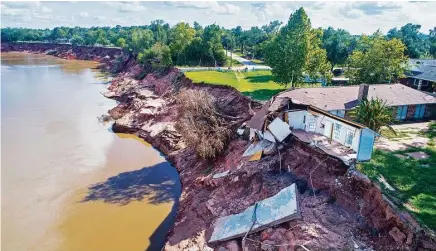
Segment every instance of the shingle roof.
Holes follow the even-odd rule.
[[[405,73],[408,77],[419,79],[436,82],[436,60],[426,59],[409,59],[409,71]]]
[[[283,101],[283,99],[290,98],[293,103],[299,103],[314,106],[328,111],[333,110],[344,110],[351,109],[359,104],[358,96],[359,86],[342,86],[338,87],[306,88],[297,89],[283,92],[279,94],[271,105],[271,107],[280,106],[274,103]],[[375,98],[386,100],[389,106],[411,105],[422,104],[429,104],[436,103],[436,97],[424,93],[401,84],[378,84],[376,85],[369,85],[368,99]]]

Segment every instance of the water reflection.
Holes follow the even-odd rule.
[[[115,105],[115,101],[104,98],[100,93],[106,89],[96,77],[96,72],[87,68],[97,64],[90,62],[66,61],[47,56],[35,54],[2,53],[1,81],[2,125],[2,250],[135,250],[143,250],[155,243],[161,243],[172,222],[175,205],[180,189],[176,172],[155,149],[135,136],[123,134],[116,135],[109,130],[110,124],[101,124],[96,118]],[[157,234],[157,228],[163,230]]]

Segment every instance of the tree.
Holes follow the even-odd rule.
[[[328,29],[324,30],[322,47],[327,51],[327,59],[331,64],[332,68],[336,65],[345,63],[351,51],[352,36],[346,31],[341,29],[336,30],[330,26]]]
[[[195,31],[194,29],[190,27],[188,23],[180,22],[171,29],[170,34],[170,47],[171,51],[174,56],[177,65],[178,64],[186,64],[185,50],[186,48],[190,43],[194,37],[195,35]]]
[[[54,28],[50,36],[51,40],[54,41],[58,41],[66,38],[67,34],[67,32],[61,27],[58,27]]]
[[[137,55],[141,52],[150,48],[153,44],[154,40],[152,31],[147,29],[146,30],[142,29],[134,29],[136,30],[132,30],[130,38],[128,42],[127,42],[129,50],[135,55]]]
[[[270,42],[266,46],[264,50],[266,62],[271,66],[273,75],[277,82],[286,86],[290,83],[293,89],[295,86],[295,82],[302,79],[304,75],[308,75],[313,82],[322,77],[325,79],[331,76],[330,70],[331,66],[327,59],[327,53],[325,49],[321,48],[321,39],[324,32],[320,29],[312,29],[310,20],[302,7],[290,16],[288,23],[281,29],[279,34]]]
[[[171,55],[171,51],[169,47],[159,42],[153,45],[150,49],[146,49],[142,52],[139,53],[137,57],[138,61],[144,64],[148,62],[151,62],[153,66],[170,66],[172,63]]]
[[[349,59],[349,69],[346,73],[352,83],[356,84],[365,83],[372,84],[389,83],[403,76],[405,68],[407,64],[408,57],[404,56],[405,46],[400,40],[396,39],[388,40],[378,37],[363,37],[363,42],[365,45],[364,50],[358,49],[353,52]]]
[[[262,30],[268,35],[272,35],[276,34],[279,30],[280,26],[284,23],[278,20],[274,20],[276,21],[270,21],[268,25],[266,25],[262,26]]]
[[[392,108],[388,107],[385,100],[378,99],[364,100],[354,109],[350,112],[350,116],[355,120],[360,123],[366,126],[379,134],[382,126],[386,126],[395,133],[395,132],[391,126],[394,120],[393,116],[393,112]]]
[[[430,52],[429,50],[430,55],[434,58],[436,58],[436,27],[432,28],[434,29],[429,30],[429,36],[430,48]]]
[[[322,42],[320,41],[323,36],[323,31],[320,27],[319,29],[315,29],[311,30],[309,40],[310,41],[304,69],[304,73],[308,75],[311,81],[315,82],[319,79],[322,78],[326,80],[331,78],[331,65],[327,59],[327,51],[321,47]]]
[[[126,40],[123,38],[118,38],[118,40],[116,42],[116,46],[118,46],[124,48],[126,47]]]
[[[71,40],[71,44],[75,46],[78,45],[83,45],[85,44],[85,40],[80,36],[76,34],[74,35],[73,36]]]
[[[212,58],[208,58],[212,61],[204,62],[210,65],[224,65],[226,61],[226,57],[224,51],[224,49],[221,42],[222,31],[218,25],[214,24],[212,25],[206,26],[203,33],[202,40],[204,48],[204,49],[201,51],[206,52],[207,55],[212,56]]]
[[[165,24],[163,20],[156,20],[151,22],[150,29],[152,31],[155,42],[160,42],[164,44],[167,44],[168,36],[167,32],[168,32],[169,25],[167,24]]]
[[[421,25],[409,23],[400,28],[400,31],[396,28],[389,30],[387,37],[390,39],[396,38],[401,40],[405,44],[406,48],[405,55],[406,55],[412,58],[420,58],[426,54],[429,50],[429,46],[427,41],[425,35],[420,32]]]

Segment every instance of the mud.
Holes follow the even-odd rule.
[[[132,57],[124,56],[108,62],[106,67],[117,73],[104,96],[118,100],[120,104],[108,112],[114,121],[113,130],[117,132],[123,132],[135,134],[144,139],[165,154],[167,158],[178,170],[183,189],[180,199],[176,222],[168,235],[164,250],[242,250],[241,238],[212,246],[208,246],[207,242],[213,229],[213,222],[219,217],[240,212],[257,201],[270,197],[285,187],[295,182],[300,192],[300,206],[302,219],[282,224],[255,234],[250,234],[246,242],[245,250],[304,250],[302,246],[311,250],[436,250],[436,242],[431,233],[424,229],[408,214],[399,210],[383,196],[379,189],[367,177],[356,171],[345,166],[343,162],[291,137],[284,142],[285,146],[280,150],[281,164],[277,153],[263,157],[260,161],[250,162],[241,156],[250,143],[235,133],[224,154],[213,161],[207,161],[197,158],[194,152],[184,144],[183,139],[174,126],[179,116],[179,111],[175,101],[175,94],[182,88],[202,89],[208,91],[215,99],[219,112],[231,116],[248,117],[261,106],[231,87],[202,84],[194,84],[176,69],[170,68],[156,70],[138,65]],[[212,179],[213,173],[229,171],[227,176],[217,179]]]

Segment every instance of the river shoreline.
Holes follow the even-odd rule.
[[[165,250],[210,250],[214,249],[229,250],[241,250],[240,239],[209,246],[207,242],[213,229],[213,222],[219,217],[239,212],[258,201],[273,195],[283,188],[295,182],[307,185],[308,171],[326,156],[293,138],[288,141],[283,162],[292,172],[278,173],[278,157],[274,155],[264,157],[260,163],[247,162],[241,155],[250,142],[235,136],[224,155],[211,163],[197,158],[192,150],[185,147],[182,138],[174,128],[175,122],[179,116],[174,94],[180,88],[200,89],[205,90],[214,96],[221,111],[228,115],[251,116],[250,107],[258,107],[258,103],[252,101],[231,87],[194,84],[176,69],[164,69],[157,72],[150,68],[140,66],[132,57],[115,54],[122,58],[121,65],[115,58],[105,54],[104,50],[99,54],[85,56],[101,61],[103,70],[117,72],[104,96],[119,101],[118,106],[110,110],[109,115],[115,120],[113,131],[135,134],[144,139],[166,155],[167,160],[178,170],[182,188],[182,194],[180,198],[176,221],[166,239]],[[332,158],[319,165],[319,172],[313,179],[314,186],[319,192],[315,198],[304,187],[300,185],[302,219],[265,230],[260,234],[253,234],[252,238],[269,245],[276,244],[291,243],[308,246],[312,250],[331,248],[353,248],[352,240],[359,243],[359,247],[373,248],[377,250],[418,250],[422,248],[433,250],[436,244],[426,233],[419,229],[407,215],[397,213],[383,198],[378,188],[358,172],[352,172],[349,177],[344,176],[347,171],[342,162]],[[67,58],[81,58],[64,48],[58,55]],[[214,180],[212,174],[229,170],[230,175]],[[260,250],[260,244],[249,243],[248,250]],[[368,205],[363,208],[357,206],[359,199]],[[313,232],[309,227],[314,227],[318,237],[313,238]],[[34,52],[43,53],[40,48],[35,48]],[[141,75],[145,75],[144,79],[136,79]],[[329,202],[333,196],[336,202]],[[376,231],[379,235],[374,235],[371,231]],[[338,181],[342,187],[335,186]],[[52,50],[57,50],[54,44]],[[31,46],[26,48],[32,50]]]

